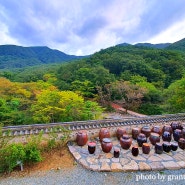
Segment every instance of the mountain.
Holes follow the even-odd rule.
[[[21,68],[29,66],[41,65],[44,64],[57,63],[61,63],[67,61],[78,59],[82,58],[82,56],[68,55],[58,50],[54,50],[44,46],[36,47],[25,47],[13,45],[0,45],[0,69],[4,69]]]
[[[185,38],[183,39],[182,39],[172,44],[165,48],[171,50],[185,51]]]
[[[135,46],[148,47],[150,48],[163,49],[169,46],[171,43],[162,43],[158,44],[144,43],[138,43],[136,44],[135,45]]]

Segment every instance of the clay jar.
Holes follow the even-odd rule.
[[[178,149],[178,144],[174,142],[170,142],[171,146],[171,148],[174,152],[175,151]]]
[[[155,133],[152,132],[150,135],[149,139],[152,144],[153,145],[154,145],[158,142],[160,142],[160,138],[159,134]]]
[[[143,143],[142,148],[143,153],[145,154],[149,154],[150,152],[150,144],[148,143]]]
[[[148,138],[150,136],[151,132],[151,130],[149,126],[143,126],[141,130],[141,133],[146,134],[144,135]]]
[[[153,129],[152,127],[151,132],[159,134],[160,137],[162,135],[162,131],[161,127],[156,125],[157,126],[153,126]]]
[[[168,142],[163,142],[163,150],[168,153],[169,152],[171,151],[171,144]]]
[[[155,146],[155,153],[160,154],[164,153],[163,152],[163,144],[159,143],[156,143]]]
[[[141,133],[141,129],[137,127],[133,128],[132,129],[132,137],[133,139],[137,139],[138,135]]]
[[[170,142],[171,140],[171,136],[170,132],[166,131],[164,131],[162,135],[162,137],[163,141],[167,141]]]
[[[178,142],[179,148],[183,149],[184,151],[185,147],[185,139],[184,138],[180,138]]]
[[[122,134],[124,135],[120,138],[120,144],[123,149],[129,149],[132,143],[132,141],[130,137],[126,134]]]
[[[172,127],[168,125],[165,125],[162,130],[164,134],[165,130],[166,131],[170,133],[171,135],[173,132]]]
[[[140,147],[142,147],[143,143],[146,143],[147,142],[147,138],[146,138],[145,134],[140,133],[137,138],[137,142]]]
[[[88,139],[87,132],[84,130],[80,131],[77,133],[76,141],[78,146],[83,146],[87,143]]]
[[[106,128],[101,128],[99,134],[99,138],[101,143],[103,139],[104,138],[110,138],[110,133],[108,129]]]
[[[138,156],[139,152],[139,150],[137,146],[133,146],[132,149],[132,155],[134,156]]]
[[[126,130],[123,128],[118,128],[116,132],[116,135],[117,137],[119,141],[121,136],[122,137],[123,134],[126,134]]]
[[[182,136],[182,131],[179,129],[175,129],[173,132],[173,136],[174,140],[178,142],[178,141]]]
[[[172,122],[171,125],[173,131],[176,129],[180,129],[181,131],[182,127],[180,122]]]
[[[106,153],[109,153],[111,150],[113,145],[110,139],[108,138],[103,138],[101,143],[102,151]]]
[[[185,140],[185,128],[183,128],[182,131],[182,138],[184,138]]]
[[[115,158],[119,158],[120,153],[120,149],[116,147],[114,149],[114,156]]]
[[[89,142],[88,145],[88,150],[90,154],[93,154],[95,152],[96,148],[96,143],[94,142]]]

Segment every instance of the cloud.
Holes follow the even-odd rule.
[[[0,0],[0,25],[2,25],[0,32],[3,38],[0,42],[0,44],[11,43],[27,46],[32,45],[46,45],[52,48],[57,49],[70,54],[78,54],[82,55],[87,54],[91,54],[96,51],[119,43],[126,42],[131,43],[145,41],[158,36],[158,35],[174,25],[185,16],[185,1],[181,0],[164,0],[159,2],[158,0],[129,0],[75,0],[54,0],[50,1],[46,0],[18,0]]]
[[[172,43],[182,39],[183,37],[184,39],[185,33],[185,26],[184,28],[185,23],[185,19],[181,20],[180,21],[175,23],[168,28],[169,29],[164,30],[155,36],[148,40],[148,42],[155,43],[168,43],[166,42]]]

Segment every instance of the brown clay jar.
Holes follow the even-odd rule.
[[[129,149],[132,143],[132,141],[130,137],[126,134],[122,134],[124,135],[120,138],[120,144],[123,149]]]
[[[149,154],[150,152],[150,144],[148,143],[143,143],[142,148],[143,153],[145,154]]]
[[[156,143],[155,146],[155,153],[160,154],[164,153],[163,152],[163,144],[161,143]]]
[[[185,140],[185,128],[183,128],[182,131],[182,138],[184,138]]]
[[[110,133],[108,129],[106,128],[101,128],[99,134],[100,143],[103,139],[104,138],[110,138]]]
[[[132,149],[132,155],[134,156],[138,156],[139,152],[138,146],[133,146]]]
[[[170,133],[171,135],[173,132],[172,127],[169,125],[164,125],[163,130],[162,128],[163,133],[166,131]]]
[[[116,132],[116,135],[117,137],[119,141],[121,136],[122,137],[123,134],[126,134],[126,130],[123,128],[118,128]]]
[[[109,153],[111,150],[113,145],[110,139],[108,138],[103,138],[101,143],[102,151],[106,153]]]
[[[167,141],[170,142],[172,138],[171,139],[171,135],[170,132],[166,131],[164,131],[162,135],[162,137],[163,141]]]
[[[141,132],[141,129],[137,127],[133,128],[132,129],[132,138],[136,140],[138,136]]]
[[[179,148],[183,149],[184,151],[185,147],[185,139],[184,138],[180,138],[178,142]]]
[[[87,132],[84,130],[80,131],[77,133],[76,141],[78,146],[83,146],[87,143],[88,139]]]
[[[115,158],[119,158],[120,154],[120,149],[116,147],[114,149],[114,156]]]
[[[152,132],[150,135],[149,139],[152,144],[153,145],[154,145],[158,142],[160,142],[160,138],[159,134],[155,133]]]
[[[89,142],[88,144],[88,148],[89,154],[94,154],[94,153],[96,149],[96,143],[94,142]]]
[[[140,133],[137,138],[137,142],[140,148],[141,146],[142,148],[143,143],[146,143],[147,142],[147,138],[146,138],[145,134]]]
[[[175,129],[173,132],[173,137],[176,142],[178,142],[178,141],[182,136],[182,131],[179,129]]]
[[[168,153],[171,151],[171,144],[168,142],[163,142],[163,150]]]
[[[144,135],[148,138],[150,136],[151,132],[151,130],[149,126],[143,126],[141,130],[141,133],[146,134]]]
[[[182,129],[182,127],[180,122],[172,122],[171,125],[173,131],[177,129],[183,130]]]
[[[162,134],[162,128],[161,127],[156,125],[157,126],[153,126],[153,129],[152,127],[151,132],[159,134],[160,137]]]

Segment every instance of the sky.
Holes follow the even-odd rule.
[[[77,55],[87,55],[112,46],[122,43],[128,43],[133,44],[141,42],[160,43],[172,43],[185,38],[185,0],[0,0],[0,45],[9,44],[24,46],[47,46],[53,49],[57,49],[68,54]]]

